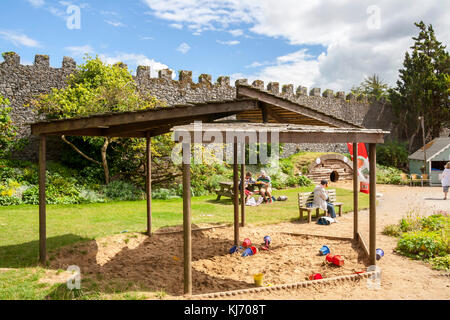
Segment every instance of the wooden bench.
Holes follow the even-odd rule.
[[[223,196],[224,196],[232,198],[234,197],[233,187],[233,183],[231,182],[219,182],[220,188],[219,190],[215,190],[216,195],[217,193],[217,197],[216,201],[219,201],[222,195]]]
[[[314,206],[314,192],[306,192],[304,193],[298,193],[298,199],[300,218],[301,222],[303,219],[303,213],[305,210],[308,214],[308,223],[311,223],[311,213],[314,209],[316,212],[316,218],[319,218],[321,208]],[[336,189],[331,189],[327,191],[329,198],[329,200],[334,206],[339,208],[338,213],[340,217],[342,214],[342,207],[343,203],[339,202],[336,202]],[[327,211],[323,209],[325,217],[327,215]]]

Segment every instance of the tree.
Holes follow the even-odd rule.
[[[423,116],[425,120],[425,136],[428,141],[438,136],[442,127],[450,124],[449,92],[449,86],[447,78],[450,72],[450,58],[445,46],[436,39],[432,25],[426,26],[422,21],[414,24],[419,28],[419,35],[412,38],[415,42],[411,52],[406,52],[403,64],[403,68],[399,70],[400,76],[396,88],[390,90],[390,99],[392,103],[397,126],[409,142],[409,152],[413,151],[419,141],[421,127],[418,117]]]
[[[363,82],[359,86],[351,88],[351,92],[356,95],[363,94],[367,96],[369,100],[375,101],[384,98],[388,98],[388,85],[375,74],[365,78]]]
[[[104,64],[98,57],[94,58],[86,56],[84,61],[68,79],[66,88],[60,89],[54,89],[48,94],[43,94],[31,102],[31,106],[40,113],[45,114],[48,119],[63,119],[107,112],[118,112],[140,110],[156,107],[159,103],[155,98],[144,94],[139,91],[128,69],[121,63],[110,65]],[[82,137],[81,140],[100,151],[101,159],[99,160],[83,151],[82,147],[75,145],[80,139],[71,139],[62,135],[61,139],[85,159],[103,168],[106,185],[110,180],[110,170],[108,164],[107,150],[113,143],[119,148],[128,150],[133,149],[138,153],[142,153],[143,142],[138,139],[133,139],[102,137]]]
[[[17,128],[14,126],[10,117],[11,107],[9,107],[10,101],[1,95],[0,96],[0,158],[8,157],[12,149],[15,137],[17,133]]]

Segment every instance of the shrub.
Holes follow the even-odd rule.
[[[398,242],[398,249],[404,254],[410,257],[417,259],[427,259],[439,256],[444,256],[447,254],[448,246],[446,242],[440,233],[435,232],[421,231],[416,232],[404,233],[401,237]]]
[[[81,189],[79,196],[79,202],[82,203],[101,203],[106,202],[106,199],[104,197],[104,196],[93,190],[83,189],[85,188]]]
[[[74,194],[72,189],[68,189],[66,193],[65,191],[59,189],[52,185],[46,185],[46,204],[75,204],[80,202],[79,192],[76,190]],[[39,204],[39,186],[32,186],[23,192],[22,199],[23,203],[30,204]]]
[[[399,226],[397,225],[386,225],[383,230],[383,234],[390,236],[392,236],[396,237],[400,236],[402,232]]]
[[[447,271],[450,270],[450,257],[448,254],[447,256],[441,257],[437,257],[430,259],[430,263],[431,263],[433,269],[439,270],[443,270]]]
[[[6,206],[17,205],[22,204],[22,202],[20,198],[13,196],[6,196],[8,195],[2,196],[0,194],[0,206]]]
[[[293,176],[289,176],[286,181],[286,185],[289,187],[293,187],[297,186],[298,182],[298,179],[297,178]]]
[[[311,180],[307,177],[303,175],[301,175],[300,177],[299,175],[298,181],[298,185],[301,186],[309,186],[313,185],[313,181]]]
[[[115,180],[110,183],[104,187],[104,192],[107,198],[114,200],[139,200],[143,198],[143,193],[140,189],[129,183],[119,180]]]
[[[381,165],[377,164],[377,170],[376,175],[377,183],[382,184],[393,184],[397,185],[402,183],[401,175],[402,171],[394,167],[388,167]]]
[[[152,198],[155,199],[159,199],[166,200],[179,197],[177,194],[177,190],[173,189],[159,188],[160,189],[152,190]]]
[[[408,164],[408,154],[409,156],[408,150],[407,143],[396,141],[387,141],[383,144],[378,144],[376,149],[377,153],[377,162],[382,165],[385,166],[393,167],[401,169],[406,169]]]
[[[446,228],[448,228],[450,223],[448,218],[439,214],[435,214],[428,217],[425,217],[420,220],[420,223],[423,230],[433,231],[437,231]]]

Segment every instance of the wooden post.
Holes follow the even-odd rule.
[[[240,192],[241,200],[241,226],[244,227],[245,225],[245,180],[245,151],[244,153],[244,157],[243,162],[241,165],[241,188]]]
[[[239,190],[238,186],[239,182],[238,172],[237,153],[237,143],[233,142],[234,149],[233,152],[233,178],[234,208],[234,244],[238,246],[239,240]]]
[[[147,235],[151,237],[152,229],[151,203],[152,200],[151,195],[151,138],[149,134],[150,133],[147,133],[146,142],[146,187],[147,209]]]
[[[358,143],[353,143],[353,205],[354,225],[353,227],[354,233],[353,237],[356,241],[358,237],[358,193],[359,195],[358,188],[359,190],[358,183]]]
[[[369,143],[369,167],[370,175],[369,179],[370,201],[370,223],[369,230],[370,228],[369,243],[369,256],[371,265],[376,265],[376,143]]]
[[[191,193],[190,191],[191,187],[190,174],[190,155],[186,155],[183,150],[183,217],[183,229],[184,233],[183,237],[184,243],[184,293],[190,295],[192,294],[192,250],[191,223]],[[190,143],[189,146],[190,149]]]
[[[46,193],[45,195],[46,187],[46,135],[40,135],[39,154],[39,244],[40,242],[39,255],[40,261],[44,266],[46,263]]]

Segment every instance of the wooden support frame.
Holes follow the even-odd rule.
[[[46,248],[46,139],[46,135],[40,135],[39,152],[39,258],[40,262],[44,265],[46,264],[47,253]]]
[[[369,214],[370,218],[369,233],[369,261],[371,265],[376,265],[376,143],[370,143],[369,146],[369,191],[370,205]]]
[[[358,143],[353,143],[353,213],[354,217],[353,232],[353,237],[356,241],[358,238],[358,205],[359,207],[358,200],[358,193],[359,195],[358,188]]]
[[[235,141],[233,144],[233,189],[234,197],[233,201],[234,207],[234,244],[237,245],[239,244],[239,185],[239,178],[237,150],[237,144]]]
[[[244,227],[245,225],[245,204],[246,206],[245,199],[245,148],[244,146],[243,153],[243,162],[241,165],[241,181],[240,179],[241,185],[240,195],[241,197],[241,227]]]
[[[191,190],[190,167],[190,154],[188,155],[183,152],[183,165],[182,163],[183,171],[183,248],[184,270],[184,293],[188,295],[192,295],[192,241],[191,218],[191,195],[190,188]],[[190,151],[190,143],[189,146]]]
[[[152,221],[151,204],[152,200],[151,193],[151,181],[152,183],[151,174],[151,138],[149,133],[147,133],[146,142],[146,193],[147,215],[147,235],[151,237],[152,231]]]

